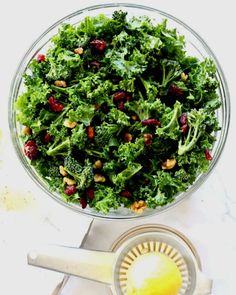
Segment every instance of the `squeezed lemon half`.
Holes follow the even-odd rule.
[[[182,279],[181,274],[179,270],[174,261],[170,258],[162,253],[151,252],[142,255],[137,258],[130,267],[127,274],[127,295],[177,295],[180,290],[182,283]]]

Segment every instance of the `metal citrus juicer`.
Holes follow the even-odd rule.
[[[212,285],[212,281],[205,276],[201,271],[201,265],[199,257],[193,245],[184,235],[172,228],[166,226],[155,224],[147,224],[130,229],[119,237],[113,244],[109,252],[89,250],[82,248],[73,248],[61,246],[52,246],[31,250],[28,255],[28,263],[32,265],[96,281],[107,284],[108,288],[108,294],[124,295],[127,294],[127,274],[131,266],[139,256],[151,252],[159,252],[168,256],[177,266],[181,274],[182,280],[182,285],[178,295],[202,295],[211,294]]]

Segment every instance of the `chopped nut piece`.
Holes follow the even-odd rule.
[[[147,146],[148,145],[152,144],[153,135],[149,133],[145,133],[144,136],[144,142]]]
[[[134,115],[131,116],[131,118],[133,121],[137,121],[138,120],[138,116],[134,114]]]
[[[26,126],[25,126],[22,131],[24,135],[30,135],[32,132],[31,128]]]
[[[100,160],[96,160],[93,166],[93,168],[97,169],[101,169],[103,165],[102,161]]]
[[[68,173],[67,173],[62,165],[59,166],[59,171],[62,176],[67,176]]]
[[[139,201],[135,201],[131,206],[131,210],[135,212],[136,213],[140,214],[143,213],[144,210],[147,206],[145,202],[146,201],[140,200]]]
[[[101,182],[102,183],[106,181],[106,179],[103,175],[99,174],[95,174],[94,177],[94,181],[97,182]]]
[[[130,133],[126,132],[123,137],[124,141],[127,142],[131,142],[133,138],[133,137]]]
[[[70,186],[73,185],[77,184],[76,183],[76,181],[67,177],[64,177],[63,180],[64,183]]]
[[[188,78],[188,75],[183,72],[181,74],[181,78],[183,82],[186,82]]]
[[[161,166],[163,170],[169,170],[173,168],[174,168],[174,167],[176,164],[177,163],[176,159],[167,159]]]
[[[62,80],[56,80],[54,83],[54,85],[58,87],[62,87],[66,88],[67,86],[66,81]]]
[[[81,47],[74,49],[74,53],[81,55],[82,55],[84,50],[82,49],[84,48]]]
[[[69,119],[66,119],[63,124],[64,126],[72,129],[73,128],[77,125],[77,122],[73,122],[68,120]]]

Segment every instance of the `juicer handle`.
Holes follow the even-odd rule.
[[[196,288],[194,294],[195,295],[208,295],[212,294],[212,280],[208,278],[199,270],[197,270],[196,284]]]
[[[88,250],[80,248],[74,248],[59,246],[48,246],[46,247],[30,251],[27,256],[28,260],[28,264],[64,273],[81,277],[105,283],[112,284],[113,268],[115,261],[115,254],[111,252],[105,252]]]

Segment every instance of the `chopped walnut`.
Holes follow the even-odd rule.
[[[68,173],[66,171],[62,165],[59,166],[59,171],[62,176],[67,176]]]
[[[69,119],[66,119],[63,124],[64,126],[70,128],[70,129],[74,128],[77,124],[77,122],[72,121],[74,122],[67,120]]]
[[[135,114],[131,116],[131,118],[133,121],[137,121],[138,120],[138,116]]]
[[[163,170],[169,170],[173,168],[174,168],[174,167],[176,164],[177,163],[176,159],[167,159],[161,166]]]
[[[98,182],[103,183],[107,180],[106,179],[103,175],[99,174],[95,174],[94,176],[94,180],[97,184]]]
[[[67,86],[66,81],[62,80],[56,80],[54,83],[54,85],[58,87],[62,87],[66,88]]]
[[[181,80],[184,82],[186,82],[188,78],[188,75],[183,72],[181,74]]]
[[[100,160],[96,160],[93,166],[93,168],[97,169],[101,169],[103,165],[102,161]]]
[[[73,185],[77,184],[76,183],[76,181],[67,177],[64,177],[63,180],[64,183],[70,186]]]
[[[135,201],[131,206],[131,210],[138,214],[144,213],[143,212],[144,210],[147,206],[145,201],[143,200],[138,200],[140,201]]]
[[[81,55],[82,55],[84,50],[82,49],[84,48],[81,47],[74,49],[74,53]]]
[[[26,126],[25,126],[22,131],[24,135],[30,135],[32,132],[31,128]]]

